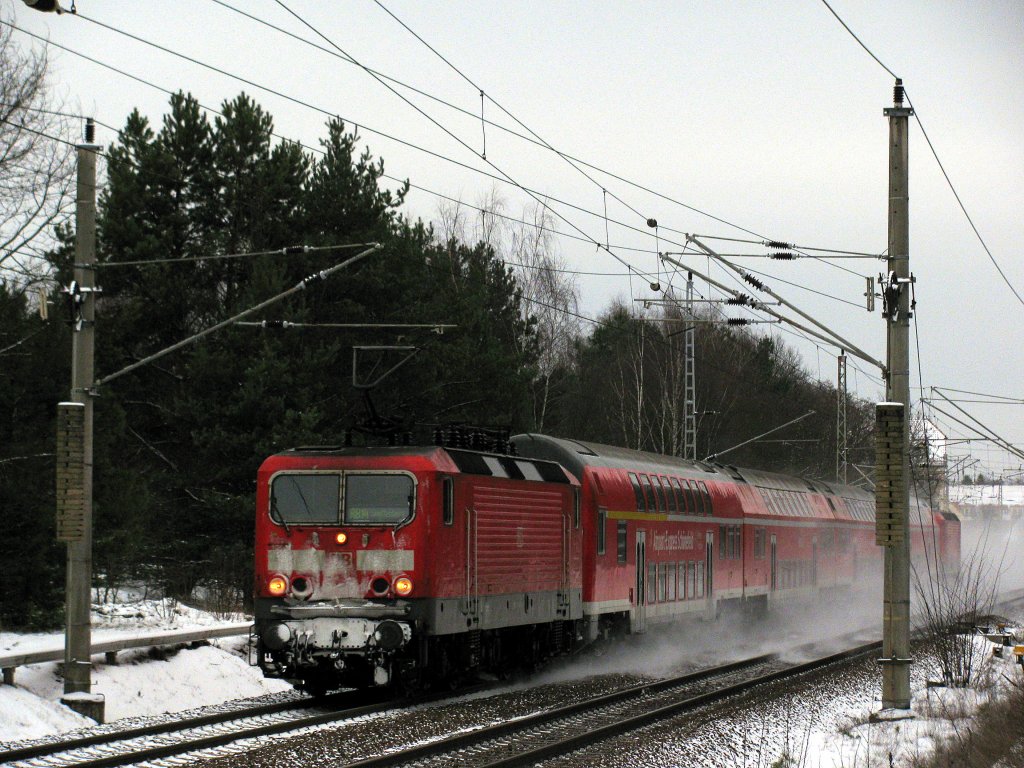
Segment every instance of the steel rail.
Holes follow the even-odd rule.
[[[333,695],[320,700],[310,698],[259,705],[186,718],[174,719],[150,725],[110,731],[56,741],[49,741],[3,751],[0,751],[0,764],[43,757],[92,746],[203,727],[246,717],[256,717],[296,709],[310,708],[318,706],[330,706],[332,702],[348,697],[347,693]]]
[[[345,768],[380,768],[420,760],[463,749],[519,731],[606,706],[612,705],[677,686],[698,682],[719,675],[727,674],[760,664],[768,663],[778,658],[774,653],[750,658],[651,683],[645,683],[587,699],[583,701],[461,734],[437,741],[382,755],[343,764]]]
[[[181,755],[223,746],[245,739],[274,735],[376,713],[386,710],[420,705],[489,688],[493,683],[452,691],[402,699],[394,699],[266,724],[136,749],[129,747],[123,752],[107,755],[86,754],[79,757],[54,750],[58,743],[38,745],[44,752],[34,755],[22,754],[35,748],[29,747],[0,753],[0,764],[6,766],[16,761],[34,760],[42,756],[47,758],[46,766],[74,766],[78,768],[108,768]],[[268,705],[159,724],[152,727],[133,728],[123,732],[117,731],[83,738],[89,744],[75,745],[71,749],[105,748],[130,739],[143,738],[247,719],[294,709],[308,708],[324,703],[315,699],[304,699],[297,702]],[[348,697],[348,692],[337,696]]]
[[[759,686],[796,676],[881,649],[881,642],[877,641],[861,646],[763,675],[748,680],[694,696],[624,719],[501,759],[482,764],[486,768],[509,768],[513,766],[532,765],[541,760],[569,753],[583,747],[614,737],[656,721],[746,692]]]
[[[562,720],[657,693],[670,693],[672,689],[780,660],[776,654],[767,654],[652,683],[642,684],[551,710],[422,745],[344,764],[344,768],[381,768],[420,761],[444,755],[450,757],[461,750],[509,737],[515,733],[553,724]],[[494,761],[473,763],[491,768],[535,764],[541,760],[563,754],[661,718],[742,692],[756,686],[831,664],[843,659],[872,652],[882,647],[878,641],[802,664],[794,665],[711,691],[687,697],[667,705],[599,727],[580,729],[578,733],[512,755],[506,754],[515,746],[505,742],[499,747],[504,754]],[[484,756],[476,754],[478,760]]]

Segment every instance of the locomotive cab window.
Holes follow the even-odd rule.
[[[285,473],[276,476],[271,480],[270,501],[270,518],[277,523],[287,525],[337,525],[339,516],[340,484],[341,478],[339,474],[330,473],[300,474]]]
[[[606,536],[607,510],[603,508],[599,508],[597,512],[597,554],[601,555],[606,553]]]
[[[412,478],[403,474],[346,474],[345,479],[343,522],[347,524],[398,525],[412,516],[414,497],[414,487]]]

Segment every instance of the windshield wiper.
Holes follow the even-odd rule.
[[[288,536],[290,537],[290,530],[284,516],[280,514],[280,511],[277,505],[276,497],[271,494],[270,510],[272,518],[276,514],[281,524],[284,528]]]

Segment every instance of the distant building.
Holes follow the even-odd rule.
[[[955,484],[948,487],[950,503],[963,519],[993,520],[1024,520],[1024,485],[991,484],[987,485],[965,485]]]

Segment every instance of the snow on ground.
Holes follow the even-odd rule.
[[[144,648],[119,652],[117,666],[108,666],[100,655],[93,658],[92,691],[105,696],[106,721],[174,712],[292,689],[280,680],[264,680],[258,668],[248,666],[245,636],[213,640],[209,646],[176,650],[168,647],[159,652]],[[47,736],[92,725],[92,721],[59,704],[63,688],[56,661],[16,668],[15,686],[0,685],[0,743]],[[215,616],[169,600],[141,600],[93,605],[93,642],[164,631],[221,626],[246,620],[241,615]],[[0,631],[0,654],[63,648],[63,633],[18,634]]]
[[[837,731],[825,733],[811,731],[805,740],[803,764],[810,768],[840,768],[906,765],[929,754],[939,741],[964,736],[978,707],[993,697],[997,697],[1011,685],[1024,683],[1024,670],[1015,661],[1011,647],[1004,647],[1001,658],[992,654],[996,645],[980,635],[975,638],[979,662],[976,666],[975,687],[959,688],[912,686],[912,701],[909,719],[873,719],[879,712],[879,703],[875,701],[847,709]],[[1020,644],[1023,635],[1021,629],[1011,629]]]

